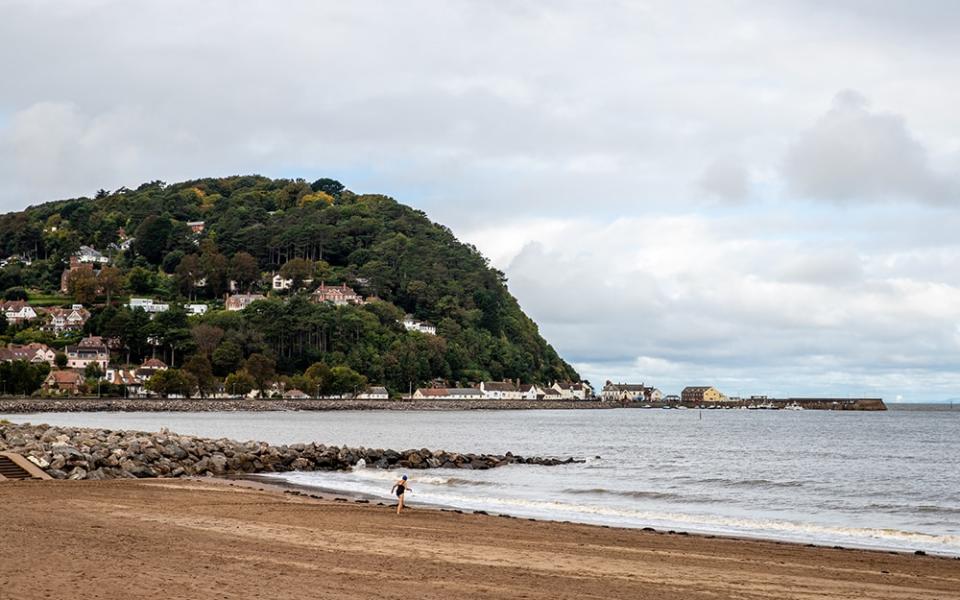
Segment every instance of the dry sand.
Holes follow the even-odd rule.
[[[379,599],[523,598],[634,599],[785,599],[846,598],[937,599],[960,598],[960,561],[949,558],[807,547],[794,544],[669,534],[415,509],[397,517],[389,507],[318,500],[248,487],[175,480],[148,481],[10,482],[0,484],[0,599],[9,600],[44,598],[72,600],[125,598],[202,599],[370,598]]]

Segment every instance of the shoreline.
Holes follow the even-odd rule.
[[[481,410],[595,410],[632,409],[645,410],[682,409],[697,410],[701,408],[692,404],[664,405],[652,405],[648,403],[593,400],[374,400],[348,399],[209,399],[85,398],[0,398],[0,414],[28,414],[50,412],[242,412],[349,411],[458,411]],[[829,411],[879,412],[888,410],[882,401],[859,401],[849,404],[834,406],[818,402],[810,402],[806,410]],[[747,406],[717,405],[702,410],[736,410]]]
[[[413,506],[398,518],[391,506],[355,500],[318,499],[260,482],[206,478],[140,481],[11,482],[0,485],[0,501],[5,505],[5,536],[0,537],[0,580],[11,597],[155,597],[161,588],[166,598],[300,597],[306,594],[328,597],[517,598],[596,597],[699,598],[960,598],[960,559],[871,550],[813,547],[794,543],[533,520]]]
[[[406,505],[417,509],[464,514],[477,514],[531,521],[565,524],[573,524],[599,528],[653,532],[664,534],[697,537],[708,539],[725,539],[794,545],[800,547],[863,551],[890,554],[931,556],[960,561],[960,553],[954,554],[933,551],[851,543],[840,543],[812,540],[800,540],[756,534],[711,531],[707,529],[687,528],[681,525],[666,527],[654,527],[647,524],[629,525],[605,524],[539,516],[515,515],[494,510],[476,510],[449,505],[422,501],[415,499]],[[190,481],[241,485],[323,501],[354,502],[394,506],[389,499],[357,491],[309,485],[289,481],[280,477],[283,473],[258,473],[219,477],[196,477],[184,478]]]

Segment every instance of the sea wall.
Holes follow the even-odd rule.
[[[325,411],[348,410],[430,410],[434,411],[467,410],[577,409],[620,408],[622,404],[588,400],[558,400],[544,401],[522,400],[385,400],[317,399],[292,400],[276,399],[173,399],[75,398],[0,398],[0,414],[16,414],[50,412],[211,412],[238,411]]]
[[[370,467],[381,468],[427,469],[432,468],[488,469],[511,464],[529,464],[549,466],[581,462],[572,458],[522,457],[508,453],[503,455],[460,453],[426,449],[397,451],[388,449],[353,448],[307,443],[276,446],[257,441],[240,442],[228,439],[212,439],[178,434],[163,430],[156,432],[125,431],[101,429],[52,427],[45,425],[0,423],[0,451],[20,453],[55,479],[107,479],[228,475],[293,471],[346,470],[354,468],[361,459]]]

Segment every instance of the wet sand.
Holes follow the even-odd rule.
[[[412,508],[398,517],[390,507],[315,499],[262,487],[256,482],[128,481],[8,482],[0,484],[0,598],[7,600],[47,598],[72,600],[122,598],[205,599],[367,598],[386,599],[514,598],[643,599],[812,599],[823,598],[960,599],[960,559],[810,547],[794,544],[597,527]]]

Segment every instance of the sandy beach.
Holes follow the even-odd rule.
[[[202,599],[209,598],[605,598],[718,598],[783,599],[846,598],[937,599],[960,598],[960,559],[881,552],[808,547],[800,545],[525,520],[414,508],[398,518],[389,507],[304,497],[251,483],[158,480],[150,481],[10,482],[0,485],[3,533],[0,537],[0,595],[6,600],[45,598],[125,598]]]

